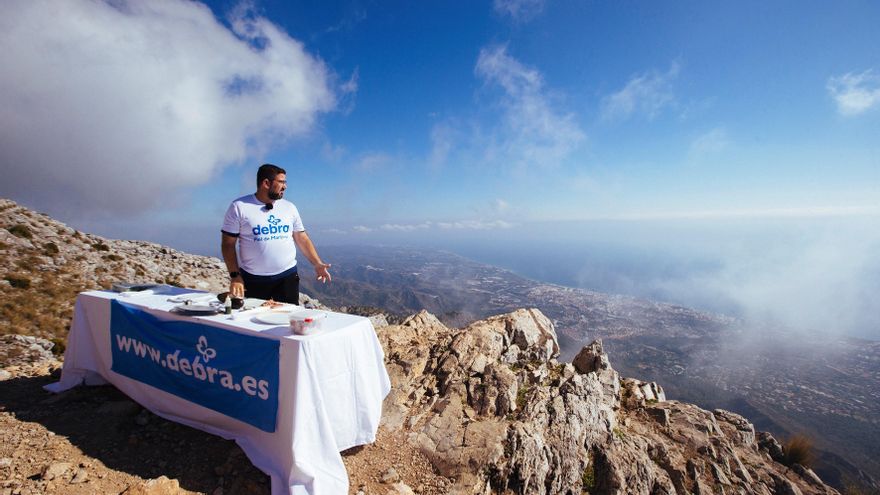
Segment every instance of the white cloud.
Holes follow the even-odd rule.
[[[431,227],[431,222],[425,222],[420,224],[384,224],[380,226],[380,229],[386,231],[409,232],[427,229]]]
[[[209,8],[195,1],[174,0],[160,2],[9,0],[0,5],[0,108],[0,161],[4,171],[0,195],[25,197],[51,211],[72,208],[85,211],[111,210],[115,213],[142,210],[162,203],[173,191],[208,181],[226,166],[256,159],[272,145],[309,132],[319,114],[334,109],[337,97],[332,75],[321,61],[306,52],[303,45],[267,20],[239,9],[230,17],[231,31],[218,22]],[[343,89],[352,92],[356,86],[356,75]]]
[[[514,227],[514,224],[503,220],[494,220],[490,221],[476,220],[464,220],[466,221],[444,222],[438,222],[437,225],[443,229],[468,230],[484,230],[507,229]]]
[[[413,224],[397,224],[387,223],[375,228],[359,225],[353,228],[354,232],[367,233],[376,231],[397,232],[408,232],[423,231],[431,229],[456,230],[487,230],[508,229],[516,226],[513,223],[502,220],[461,220],[457,221],[435,222],[429,221]]]
[[[482,48],[474,72],[488,84],[498,85],[504,92],[501,103],[504,112],[503,126],[494,137],[495,145],[484,152],[488,160],[496,160],[523,166],[538,165],[551,166],[556,164],[567,156],[585,139],[585,135],[576,122],[573,114],[559,111],[553,108],[544,88],[543,77],[537,70],[525,66],[508,54],[505,45]]]
[[[692,158],[698,158],[723,151],[728,147],[730,143],[727,131],[722,128],[716,128],[706,132],[694,139],[689,148],[689,156]]]
[[[374,152],[370,153],[366,153],[358,159],[355,166],[359,170],[365,172],[370,172],[378,170],[392,162],[392,158],[389,154],[382,152]]]
[[[547,0],[494,0],[493,5],[494,10],[501,15],[506,16],[517,22],[524,22],[532,19],[542,12]]]
[[[867,205],[804,206],[798,207],[776,208],[709,209],[701,210],[657,211],[637,212],[585,217],[579,217],[578,220],[622,220],[626,221],[702,219],[766,219],[799,218],[806,219],[844,217],[880,217],[880,205]]]
[[[669,70],[663,74],[655,71],[648,72],[632,77],[622,89],[604,98],[601,104],[601,115],[604,120],[625,120],[636,114],[642,115],[649,119],[653,119],[666,107],[674,104],[675,98],[672,87],[672,82],[677,78],[680,68],[678,62],[673,62]]]
[[[880,75],[875,74],[871,69],[858,74],[850,73],[829,78],[827,89],[837,104],[838,112],[845,116],[854,116],[865,112],[880,105]]]
[[[430,137],[432,145],[431,153],[429,159],[429,163],[436,168],[445,163],[454,147],[458,137],[456,129],[448,123],[441,123],[433,126]]]

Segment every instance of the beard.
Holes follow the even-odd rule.
[[[278,200],[282,198],[283,196],[283,192],[277,192],[271,191],[269,192],[268,193],[268,197],[273,200]]]

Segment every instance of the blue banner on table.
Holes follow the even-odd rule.
[[[241,334],[220,328],[188,321],[164,321],[144,311],[112,300],[111,305],[111,329],[112,371],[234,418],[268,432],[275,432],[278,404],[279,358],[279,342],[276,340]]]

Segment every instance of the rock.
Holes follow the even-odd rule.
[[[789,479],[779,474],[772,474],[775,484],[775,488],[774,493],[782,495],[802,495],[802,491]]]
[[[811,484],[820,487],[824,485],[821,479],[813,470],[805,467],[799,464],[794,464],[791,469]]]
[[[380,478],[381,483],[390,484],[400,481],[400,477],[396,470],[392,467],[391,467],[383,473]]]
[[[160,478],[148,480],[136,485],[128,487],[123,493],[125,495],[180,495],[182,492],[179,483],[176,479],[170,479],[165,476],[158,477]]]
[[[5,370],[1,369],[0,370],[0,381],[4,381],[9,379],[13,377],[13,375],[9,372]]]
[[[41,479],[46,480],[51,480],[63,477],[66,473],[72,469],[72,464],[65,462],[55,462],[47,467],[43,472]]]
[[[578,372],[584,374],[592,372],[597,372],[609,369],[611,366],[607,354],[604,353],[601,340],[596,340],[589,345],[583,347],[573,360],[572,363]]]
[[[386,492],[386,495],[415,495],[415,492],[407,485],[403,483],[399,482],[392,485],[390,490]]]
[[[370,321],[374,328],[384,327],[389,325],[386,315],[379,313],[381,314],[375,314],[368,317]]]
[[[717,419],[732,426],[732,430],[727,436],[738,445],[745,447],[750,447],[755,444],[756,436],[755,430],[753,425],[740,415],[732,412],[721,409],[715,409],[713,412]]]
[[[72,484],[77,484],[86,482],[88,479],[88,474],[85,469],[78,468],[74,476],[70,482]]]
[[[647,409],[646,411],[659,425],[664,427],[669,426],[670,422],[670,413],[668,409],[662,408],[652,407]]]
[[[597,340],[586,346],[584,346],[574,359],[572,363],[578,373],[585,374],[593,373],[598,379],[607,393],[614,397],[615,399],[619,397],[620,391],[620,382],[618,373],[611,366],[607,354],[604,352],[601,340]]]
[[[783,449],[780,443],[768,432],[757,432],[757,440],[759,448],[767,452],[774,461],[782,463],[784,461],[785,457]]]
[[[20,366],[25,365],[33,367],[48,364],[53,364],[58,362],[51,350],[55,345],[48,340],[36,337],[21,335],[0,335],[0,367]]]
[[[517,345],[519,349],[529,354],[531,358],[544,361],[559,355],[559,346],[556,334],[551,321],[537,309],[521,309],[500,317],[504,320],[512,343]],[[491,317],[488,321],[492,321]]]

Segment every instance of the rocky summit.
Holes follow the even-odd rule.
[[[570,362],[560,362],[558,336],[551,321],[537,309],[522,309],[470,323],[465,328],[451,328],[424,310],[390,326],[383,314],[371,316],[383,348],[392,384],[376,443],[343,452],[353,494],[618,494],[751,493],[812,494],[837,493],[770,434],[758,432],[745,417],[723,410],[707,411],[690,404],[667,400],[661,384],[620,376],[600,340],[583,347]],[[56,396],[43,391],[42,386],[57,379],[61,362],[57,344],[64,340],[77,291],[105,288],[115,281],[161,282],[208,290],[221,291],[226,280],[221,261],[143,242],[115,241],[80,232],[4,199],[0,204],[0,253],[8,260],[0,274],[5,295],[0,322],[0,495],[121,493],[132,494],[269,494],[268,478],[253,467],[234,443],[154,416],[111,387],[81,387]]]

